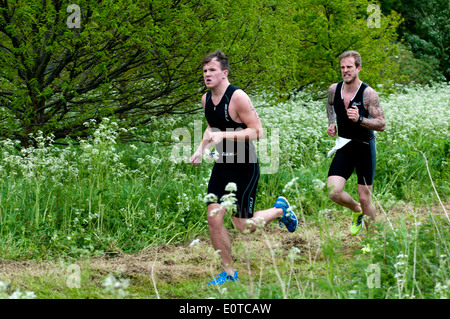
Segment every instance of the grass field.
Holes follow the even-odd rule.
[[[78,145],[56,145],[47,143],[52,137],[37,137],[42,142],[35,147],[17,151],[14,140],[1,141],[0,192],[0,298],[282,298],[419,298],[430,299],[450,297],[449,244],[449,165],[450,143],[449,123],[450,85],[442,84],[431,87],[400,87],[398,93],[380,97],[387,121],[387,130],[377,135],[377,169],[373,193],[378,216],[376,233],[370,236],[365,232],[353,238],[349,234],[350,212],[331,202],[325,188],[326,175],[331,159],[325,155],[335,142],[326,135],[327,122],[324,101],[314,101],[305,95],[284,103],[272,103],[255,96],[254,102],[268,135],[256,143],[263,173],[260,180],[256,209],[271,207],[279,194],[288,197],[300,219],[299,229],[292,234],[273,223],[251,235],[240,234],[230,229],[233,240],[233,255],[241,278],[238,284],[211,288],[204,285],[218,272],[220,263],[208,240],[204,199],[212,163],[206,161],[198,169],[187,162],[206,125],[201,114],[185,117],[158,118],[146,129],[120,129],[113,120],[87,124],[94,133],[92,139],[79,141]],[[140,142],[119,143],[119,136],[131,133],[140,137]],[[353,175],[348,182],[348,192],[355,196],[356,180]]]

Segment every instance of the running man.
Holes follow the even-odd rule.
[[[352,222],[350,230],[351,235],[356,235],[363,228],[364,220],[363,216],[369,216],[371,221],[375,221],[375,208],[371,199],[376,163],[376,139],[374,131],[385,131],[385,118],[376,92],[369,86],[358,78],[361,68],[361,57],[359,53],[354,51],[346,51],[339,57],[343,81],[331,85],[328,90],[327,112],[329,125],[327,131],[329,136],[333,137],[337,135],[336,146],[337,150],[328,172],[327,186],[330,190],[329,196],[336,203],[352,210]],[[354,200],[344,189],[346,182],[355,169],[358,180],[358,191],[359,203]],[[337,119],[337,128],[335,123]]]
[[[287,200],[283,197],[279,197],[272,208],[262,211],[254,212],[256,192],[260,174],[259,165],[253,141],[259,139],[263,133],[263,129],[259,117],[248,96],[244,91],[233,85],[228,81],[229,63],[227,58],[222,51],[218,50],[203,58],[203,72],[204,82],[208,91],[202,97],[201,101],[208,124],[200,145],[191,157],[190,162],[197,167],[201,164],[203,154],[210,146],[215,146],[216,161],[213,167],[207,190],[208,194],[214,194],[218,201],[207,201],[207,217],[211,241],[214,248],[221,255],[223,271],[207,285],[221,284],[238,279],[238,274],[234,267],[231,252],[231,242],[228,231],[224,225],[224,217],[227,209],[220,205],[222,196],[229,193],[225,188],[230,183],[234,183],[237,187],[235,194],[236,198],[236,211],[232,219],[234,227],[241,232],[255,232],[259,223],[266,224],[278,218],[280,225],[285,225],[289,232],[293,232],[297,227],[298,221]]]

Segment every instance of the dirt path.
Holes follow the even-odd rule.
[[[204,276],[211,271],[212,266],[218,264],[218,258],[209,242],[209,238],[195,238],[190,242],[174,245],[164,245],[153,247],[135,254],[113,253],[98,257],[90,257],[78,263],[88,263],[90,269],[100,275],[118,271],[127,277],[132,277],[138,274],[144,274],[151,275],[152,270],[159,278],[169,282],[188,276]],[[28,275],[37,276],[53,274],[65,275],[64,268],[68,262],[54,261],[38,262],[33,260],[25,261],[0,260],[0,281],[11,281],[17,276],[24,276]],[[273,225],[265,229],[265,234],[272,245],[286,253],[294,246],[304,251],[308,248],[307,240],[299,233],[292,234]],[[232,231],[231,237],[235,246],[234,255],[242,253],[243,245],[250,251],[255,251],[263,249],[268,250],[263,234],[242,235]]]
[[[145,278],[146,282],[151,282],[153,276],[160,283],[168,284],[182,280],[197,279],[205,281],[207,274],[216,273],[220,262],[212,247],[208,238],[193,238],[190,242],[174,245],[164,245],[150,248],[136,254],[110,254],[99,257],[91,257],[73,262],[84,268],[88,267],[91,278],[99,280],[111,273],[120,272],[124,278]],[[270,250],[276,250],[278,255],[287,256],[294,246],[302,255],[303,262],[310,263],[320,261],[323,257],[320,250],[321,242],[319,228],[316,221],[300,221],[298,230],[294,233],[290,233],[273,223],[255,234],[243,235],[236,232],[230,232],[233,243],[233,255],[238,266],[245,269],[251,258],[251,263],[258,264],[271,263]],[[24,289],[29,289],[22,281],[26,277],[38,278],[43,277],[58,280],[67,276],[68,261],[13,261],[0,259],[0,281],[17,284]],[[347,224],[336,219],[333,213],[329,212],[327,216],[329,234],[341,243],[340,251],[345,258],[350,258],[356,250],[361,249],[361,242],[364,238],[364,234],[354,237],[349,235]],[[379,211],[379,218],[387,224],[396,222],[402,216],[410,216],[414,208],[405,205],[391,209],[389,213],[389,220]],[[420,219],[429,218],[428,208],[416,209],[416,216]],[[445,219],[446,215],[441,205],[436,205],[433,209],[434,213]],[[450,207],[450,203],[446,203],[445,208],[448,213]],[[338,212],[339,220],[343,216]]]
[[[200,278],[204,281],[208,274],[217,272],[220,262],[212,247],[208,238],[193,238],[190,242],[174,245],[164,245],[147,249],[136,254],[110,254],[99,257],[92,257],[76,261],[82,267],[89,268],[94,277],[104,277],[110,273],[120,272],[125,278],[135,278],[140,276],[151,277],[152,273],[157,277],[158,282],[164,281],[166,283],[188,279]],[[288,255],[292,247],[295,247],[309,258],[315,259],[320,258],[319,254],[320,240],[318,233],[313,229],[317,226],[300,224],[299,231],[292,233],[280,228],[275,223],[265,228],[264,233],[260,231],[254,234],[246,235],[230,232],[233,244],[233,254],[236,264],[241,267],[246,264],[248,260],[247,255],[255,256],[255,262],[260,262],[260,253],[264,251],[264,262],[270,262],[269,244],[272,250],[277,250],[277,254]],[[0,281],[12,283],[20,277],[54,277],[67,276],[67,268],[70,262],[54,261],[39,262],[35,261],[13,261],[0,259]],[[345,248],[351,254],[358,246],[359,240],[348,236],[344,238]]]

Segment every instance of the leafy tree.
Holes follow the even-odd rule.
[[[155,116],[167,113],[188,112],[198,109],[199,94],[202,89],[201,60],[204,55],[218,48],[222,49],[231,57],[233,81],[244,87],[271,89],[290,85],[290,62],[293,54],[286,36],[292,34],[291,3],[284,1],[233,0],[226,3],[216,0],[101,0],[77,0],[81,13],[80,28],[68,28],[73,21],[67,21],[75,12],[66,11],[71,1],[51,0],[0,0],[0,136],[17,138],[26,144],[31,133],[41,130],[46,134],[53,133],[56,139],[80,135],[85,129],[83,123],[91,119],[101,120],[105,116],[119,116],[125,124],[136,125],[148,123]]]
[[[439,68],[448,81],[450,78],[450,26],[449,22],[450,18],[450,2],[446,0],[420,1],[404,0],[402,2],[404,10],[405,22],[410,26],[407,32],[405,32],[405,39],[411,44],[412,50],[418,58],[424,59],[433,57],[439,61]]]
[[[398,78],[398,61],[393,58],[398,50],[395,31],[401,19],[395,12],[388,14],[377,13],[379,18],[372,26],[370,6],[373,0],[343,0],[338,3],[330,0],[233,0],[225,2],[217,0],[79,0],[80,20],[73,19],[77,11],[67,10],[72,0],[0,0],[0,136],[18,139],[24,144],[29,143],[30,134],[40,130],[45,134],[54,134],[55,139],[80,136],[87,133],[84,123],[90,120],[113,116],[119,118],[123,125],[142,126],[164,114],[195,112],[199,110],[199,98],[203,90],[201,60],[204,55],[219,48],[225,51],[231,60],[231,81],[250,92],[266,91],[287,92],[313,84],[323,91],[330,83],[340,79],[338,56],[348,49],[358,50],[363,56],[363,79],[371,85],[394,83]]]
[[[398,27],[399,38],[404,41],[408,49],[414,53],[415,58],[419,59],[425,65],[424,70],[426,72],[432,69],[434,74],[434,80],[443,80],[442,75],[448,82],[450,78],[450,2],[447,0],[381,0],[381,6],[384,12],[394,10],[400,13],[405,21]]]
[[[398,66],[392,58],[398,51],[398,47],[395,41],[397,36],[396,31],[401,19],[399,15],[394,12],[388,15],[383,15],[380,10],[373,6],[374,0],[343,0],[338,2],[330,0],[306,0],[299,2],[295,19],[299,28],[298,46],[297,53],[302,65],[297,74],[300,85],[307,85],[314,83],[323,88],[328,86],[333,82],[341,80],[338,57],[347,50],[356,50],[361,54],[363,63],[361,78],[371,85],[394,83],[397,79]]]

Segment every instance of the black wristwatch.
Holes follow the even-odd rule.
[[[360,124],[363,120],[363,116],[361,114],[357,123]]]

